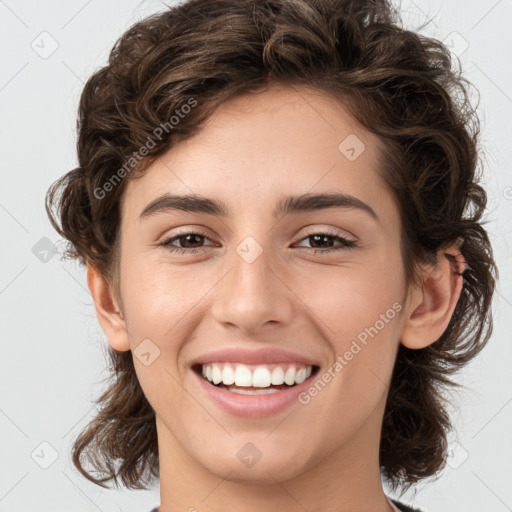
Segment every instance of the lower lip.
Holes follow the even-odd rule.
[[[258,395],[244,395],[228,391],[228,390],[213,385],[193,371],[192,372],[198,380],[201,388],[216,405],[225,411],[233,415],[241,417],[260,418],[271,416],[279,413],[285,410],[295,402],[298,406],[298,395],[309,387],[311,383],[313,375],[307,379],[302,383],[275,393]]]

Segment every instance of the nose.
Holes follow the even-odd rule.
[[[216,293],[212,310],[214,318],[222,325],[232,325],[247,333],[256,332],[268,324],[285,324],[289,322],[293,313],[292,302],[293,294],[286,281],[290,279],[284,275],[283,267],[276,262],[270,250],[257,250],[255,244],[250,242],[246,245],[241,244],[234,253],[230,267],[230,271],[216,288]]]

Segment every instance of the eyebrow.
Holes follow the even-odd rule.
[[[377,223],[379,218],[373,209],[361,200],[351,195],[338,193],[324,194],[305,194],[298,196],[288,196],[281,199],[273,212],[275,218],[281,215],[314,211],[329,208],[356,209],[369,214]],[[227,204],[221,201],[197,195],[177,195],[165,194],[150,202],[144,209],[140,215],[139,220],[142,221],[158,213],[176,210],[194,213],[203,213],[219,217],[228,218],[230,212]]]

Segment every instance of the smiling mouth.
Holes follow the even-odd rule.
[[[287,364],[280,363],[272,364],[250,365],[238,363],[230,363],[216,362],[218,363],[197,364],[192,368],[199,376],[214,386],[234,393],[248,395],[260,395],[276,393],[294,387],[315,375],[320,368],[314,365],[295,364],[291,363]]]

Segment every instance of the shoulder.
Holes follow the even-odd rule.
[[[413,508],[400,502],[395,500],[391,500],[396,507],[402,512],[425,512],[421,510],[416,508]]]

